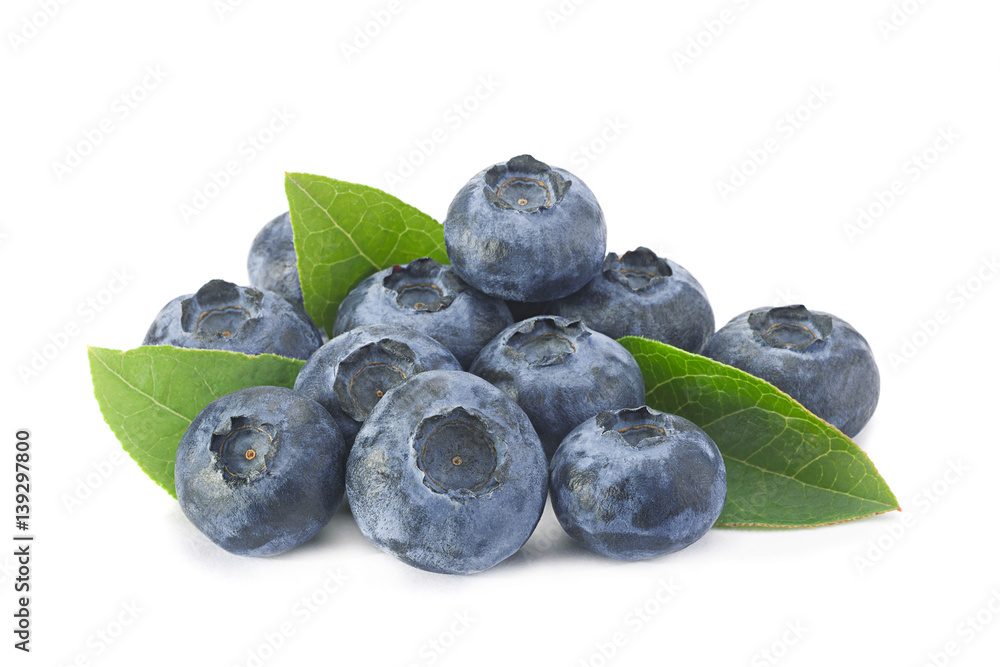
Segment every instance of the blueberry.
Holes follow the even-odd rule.
[[[578,292],[548,304],[547,313],[580,320],[595,330],[616,339],[626,336],[638,336],[663,342],[693,353],[699,353],[715,329],[713,312],[703,288],[691,274],[677,263],[659,257],[648,248],[640,247],[621,256],[610,252],[604,262],[603,270]]]
[[[251,246],[247,260],[247,268],[251,286],[275,293],[294,303],[303,305],[303,296],[297,266],[297,257],[293,241],[293,232],[290,219],[290,214],[286,212],[267,223],[256,236]]]
[[[786,392],[810,411],[828,422],[850,437],[856,435],[870,419],[877,405],[880,387],[879,372],[871,349],[865,339],[847,322],[829,314],[809,310],[800,304],[786,307],[761,308],[741,314],[729,322],[711,337],[703,352],[705,356],[738,368],[767,381]]]
[[[562,439],[576,426],[601,411],[641,406],[645,399],[644,381],[637,362],[621,344],[579,322],[551,316],[540,316],[509,326],[482,350],[470,370],[504,391],[526,412],[539,436],[548,457],[552,456]]]
[[[350,292],[339,307],[334,325],[334,336],[363,325],[387,323],[403,325],[432,337],[450,350],[464,367],[468,367],[482,347],[513,321],[509,309],[503,301],[485,295],[469,286],[447,265],[443,265],[430,258],[421,258],[404,265],[396,265],[368,277]]]
[[[333,418],[317,402],[285,388],[261,386],[237,391],[215,400],[200,412],[183,435],[176,452],[175,481],[177,496],[185,516],[211,540],[233,554],[249,556],[269,556],[282,553],[309,540],[329,521],[343,499],[347,448]]]
[[[564,170],[549,166],[528,155],[523,155],[485,169],[470,180],[455,197],[449,208],[444,224],[445,239],[448,256],[457,273],[471,285],[485,293],[503,299],[524,302],[543,302],[563,297],[579,290],[600,270],[606,247],[606,227],[603,213],[593,194],[581,180]]]
[[[225,350],[254,355],[268,353],[299,359],[307,359],[323,342],[321,333],[302,309],[276,294],[249,287],[243,287],[221,280],[212,280],[200,288],[196,294],[181,296],[171,301],[160,311],[144,338],[143,345],[171,345],[184,348]]]
[[[539,442],[524,412],[502,392],[476,376],[459,371],[426,371],[395,387],[377,404],[357,435],[347,465],[347,492],[351,509],[363,534],[379,548],[413,566],[434,572],[464,574],[486,570],[514,554],[529,538],[541,516],[547,495],[546,459]]]
[[[686,419],[644,407],[602,412],[574,429],[561,444],[550,464],[550,482],[553,508],[560,523],[571,537],[592,552],[620,560],[639,560],[674,552],[693,543],[706,533],[719,517],[725,502],[727,487],[724,463],[717,446],[705,432]]]
[[[462,370],[461,365],[445,347],[430,337],[400,325],[385,324],[360,327],[337,336],[314,353],[299,373],[295,383],[295,390],[315,400],[325,407],[335,419],[348,444],[352,443],[362,424],[385,393],[408,378],[428,370]]]

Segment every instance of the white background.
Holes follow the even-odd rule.
[[[999,4],[985,0],[954,2],[891,1],[609,2],[540,2],[237,2],[221,15],[213,0],[161,3],[6,0],[0,13],[2,109],[0,256],[4,294],[2,452],[11,460],[16,428],[33,432],[33,654],[12,650],[13,548],[0,547],[3,664],[250,664],[260,664],[847,665],[991,664],[1000,649],[1000,577],[994,512],[997,489],[997,209]],[[720,324],[750,307],[797,302],[844,317],[869,339],[882,369],[882,404],[858,440],[894,489],[906,511],[827,528],[785,531],[715,530],[683,552],[649,562],[623,565],[580,551],[562,533],[549,508],[525,550],[490,572],[472,577],[437,576],[409,568],[367,544],[344,509],[313,542],[284,556],[259,561],[227,555],[200,536],[171,499],[126,458],[98,411],[88,376],[85,344],[125,349],[136,346],[161,305],[215,277],[246,282],[245,255],[257,229],[285,208],[283,171],[306,171],[381,187],[441,220],[454,193],[480,168],[525,152],[574,172],[594,190],[607,216],[610,250],[622,252],[643,243],[685,266],[705,285]],[[241,169],[189,220],[181,213],[232,159]],[[267,128],[276,110],[293,118],[252,156],[245,142]],[[0,516],[13,514],[12,461],[2,462]],[[736,169],[752,173],[726,197],[719,192]],[[344,51],[367,26],[376,35],[353,54]],[[386,178],[404,163],[421,163],[398,184]],[[900,195],[879,212],[878,201],[898,178]],[[850,236],[861,206],[879,214]],[[368,22],[391,6],[398,10],[384,28]],[[743,163],[767,145],[773,149],[762,166]],[[73,150],[87,153],[69,172],[59,167]],[[345,581],[332,595],[323,591],[332,573]],[[42,349],[51,356],[24,374]],[[323,601],[306,615],[301,599]]]

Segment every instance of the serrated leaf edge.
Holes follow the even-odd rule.
[[[763,379],[752,375],[736,367],[703,356],[690,353],[665,343],[640,336],[626,336],[618,339],[619,344],[628,339],[664,345],[678,352],[695,357],[722,366],[733,373],[733,379],[750,384],[762,384],[788,400],[818,422],[820,427],[831,429],[839,436],[846,440],[860,453],[864,456],[894,502],[889,504],[884,502],[810,484],[781,473],[765,469],[724,453],[725,458],[772,475],[784,478],[804,486],[835,494],[842,495],[886,507],[884,510],[828,522],[797,524],[772,524],[752,522],[746,523],[716,523],[714,527],[735,528],[750,527],[784,529],[815,527],[834,525],[862,519],[894,511],[903,511],[895,494],[866,451],[828,422],[810,411],[786,392]],[[646,391],[647,395],[666,383],[662,382]],[[791,418],[782,416],[786,420]]]

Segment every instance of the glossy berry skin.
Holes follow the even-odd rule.
[[[523,302],[542,302],[564,297],[580,289],[600,270],[606,250],[606,226],[602,210],[593,194],[581,180],[564,170],[549,166],[528,155],[522,155],[484,169],[462,188],[451,203],[444,224],[446,250],[455,271],[472,286],[487,294],[507,300]]]
[[[359,429],[374,407],[389,390],[416,374],[431,370],[462,370],[461,366],[448,349],[430,337],[403,326],[390,324],[378,324],[360,327],[341,334],[325,344],[311,356],[297,377],[294,390],[320,403],[330,412],[348,444],[352,443]]]
[[[671,553],[690,545],[704,535],[720,516],[726,499],[727,484],[724,463],[718,448],[707,434],[688,420],[645,407],[602,413],[574,428],[561,445],[550,463],[550,485],[553,509],[562,526],[573,539],[592,552],[619,560],[640,560]]]
[[[580,322],[551,316],[540,316],[509,326],[481,351],[470,370],[502,390],[519,404],[531,420],[549,458],[562,440],[576,426],[601,411],[640,406],[645,402],[645,388],[642,374],[636,361],[622,345]]]
[[[221,397],[204,408],[189,426],[176,449],[175,482],[178,501],[187,518],[216,544],[233,554],[248,556],[269,556],[280,554],[311,539],[330,519],[343,499],[347,448],[332,417],[318,403],[286,388],[261,386],[242,390]]]
[[[170,302],[160,311],[143,340],[143,345],[171,345],[184,348],[228,350],[253,355],[266,353],[306,360],[323,342],[321,333],[302,309],[276,294],[249,287],[243,287],[221,280],[212,280],[200,288],[197,293],[178,297]]]
[[[334,325],[334,337],[357,327],[372,324],[396,324],[405,326],[429,336],[448,348],[466,369],[483,346],[513,321],[509,309],[503,301],[485,295],[468,285],[447,265],[443,265],[430,258],[421,258],[404,265],[396,265],[366,278],[348,294],[339,307]]]
[[[546,310],[551,314],[583,321],[593,329],[615,339],[625,336],[637,336],[666,343],[690,352],[699,353],[715,329],[714,315],[704,290],[698,281],[678,263],[659,257],[648,248],[640,247],[621,256],[610,252],[604,262],[603,270],[578,292],[548,304]]]
[[[830,314],[809,310],[800,304],[786,307],[761,308],[738,315],[711,337],[703,352],[705,356],[735,367],[769,382],[790,395],[810,411],[851,437],[861,431],[874,412],[880,392],[880,376],[872,351],[866,340],[847,322]]]
[[[362,533],[380,549],[417,568],[439,573],[466,574],[487,570],[515,553],[529,538],[541,516],[547,496],[547,471],[545,455],[527,417],[505,394],[476,376],[460,371],[426,371],[395,387],[379,402],[359,432],[348,460],[347,493],[351,509]]]
[[[297,266],[297,257],[294,245],[290,214],[286,212],[267,223],[257,234],[251,246],[247,261],[247,268],[251,286],[261,290],[273,292],[294,303],[303,305],[303,296]]]

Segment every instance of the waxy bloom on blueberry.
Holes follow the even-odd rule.
[[[737,316],[711,337],[703,352],[705,356],[735,367],[769,382],[787,393],[809,410],[851,437],[861,431],[874,412],[880,392],[880,376],[872,351],[866,340],[847,322],[830,314],[809,310],[800,304],[786,307],[760,308]]]
[[[644,380],[637,362],[621,344],[579,322],[551,316],[539,316],[514,324],[503,331],[481,351],[470,370],[502,390],[518,403],[531,420],[547,454],[550,458],[566,434],[583,421],[601,411],[641,406],[646,398]]]
[[[673,552],[692,544],[708,531],[722,513],[727,493],[727,477],[722,456],[716,445],[704,431],[688,420],[643,406],[639,408],[602,412],[575,428],[560,445],[550,464],[550,484],[553,508],[560,523],[570,536],[590,551],[613,558],[625,560],[645,559]]]
[[[352,443],[357,432],[374,407],[389,390],[416,374],[429,370],[462,370],[461,366],[448,349],[430,337],[403,326],[391,324],[378,324],[356,328],[335,337],[314,353],[299,373],[294,386],[295,390],[315,400],[325,407],[335,419],[347,443]]]
[[[451,202],[444,224],[445,243],[449,258],[455,270],[464,280],[484,293],[507,300],[522,302],[543,302],[569,295],[582,287],[600,270],[606,248],[606,227],[603,213],[594,195],[581,180],[564,170],[547,165],[528,155],[521,155],[483,170],[469,181]]]
[[[429,336],[450,350],[464,367],[468,367],[484,345],[513,321],[509,309],[503,301],[486,295],[471,287],[454,272],[451,266],[441,264],[430,258],[421,258],[380,271],[365,279],[349,293],[339,307],[334,326],[335,336],[360,326],[375,324],[400,324]]]
[[[547,472],[545,455],[526,415],[508,396],[480,378],[462,371],[426,371],[390,390],[376,406],[358,433],[348,461],[347,492],[352,512],[363,534],[382,550],[417,568],[442,573],[473,573],[488,569],[515,553],[526,542],[541,517],[547,494]]]
[[[248,255],[247,264],[250,285],[259,289],[273,292],[299,305],[303,304],[303,296],[297,266],[297,256],[294,246],[290,214],[286,212],[267,223],[255,237]]]
[[[144,338],[143,345],[171,345],[185,348],[226,350],[253,355],[267,353],[306,360],[323,342],[321,333],[302,308],[273,293],[249,287],[243,287],[221,280],[212,280],[200,288],[197,293],[178,297],[167,304],[159,313]]]
[[[310,540],[330,519],[343,499],[347,447],[331,415],[317,402],[286,388],[262,386],[241,390],[218,398],[201,411],[185,432],[177,447],[174,474],[178,501],[185,515],[209,538],[224,549],[240,556],[274,556]]]
[[[676,262],[660,257],[646,247],[640,247],[621,256],[610,252],[604,261],[603,270],[578,292],[548,304],[547,313],[582,320],[593,329],[615,339],[627,336],[637,336],[666,343],[693,353],[699,353],[714,330],[715,325],[713,312],[703,288],[691,274]]]

